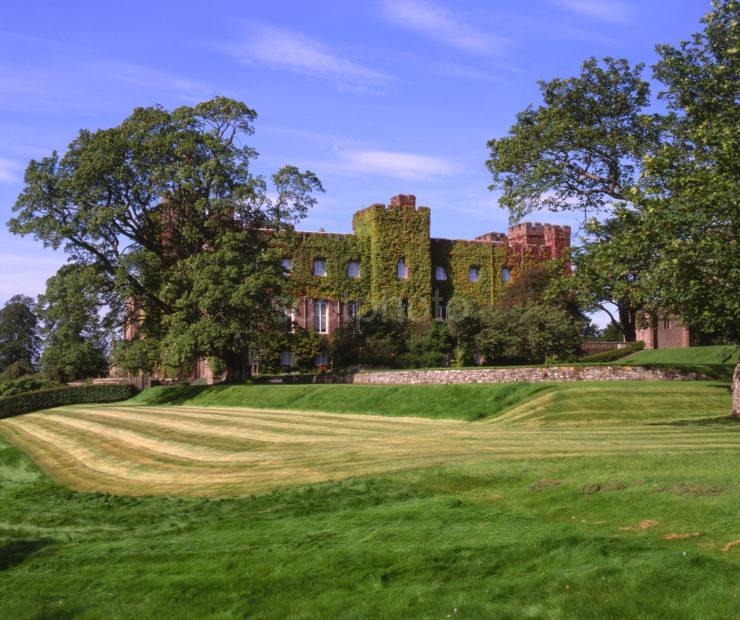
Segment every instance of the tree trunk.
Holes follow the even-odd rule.
[[[248,355],[245,351],[238,353],[228,353],[223,356],[226,366],[226,375],[224,381],[228,383],[234,383],[243,382],[251,376],[251,370]]]
[[[736,364],[733,375],[732,388],[732,417],[740,417],[740,357]]]
[[[626,305],[618,304],[617,306],[622,332],[624,336],[625,342],[631,343],[636,341],[636,322],[637,310]]]

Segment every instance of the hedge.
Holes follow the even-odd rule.
[[[131,398],[136,392],[134,386],[128,384],[124,385],[109,385],[69,386],[40,390],[17,395],[0,398],[0,419],[5,418],[37,410],[65,405],[84,403],[109,402],[124,400]]]
[[[628,356],[640,350],[644,349],[645,343],[641,341],[630,343],[627,347],[605,351],[582,357],[577,360],[580,362],[608,362],[617,360]]]

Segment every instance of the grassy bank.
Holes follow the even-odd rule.
[[[715,346],[643,350],[635,353],[622,360],[621,363],[656,368],[678,368],[689,371],[699,373],[720,381],[731,381],[735,363],[737,358],[732,356],[732,351],[737,356],[737,350],[730,346],[719,345]]]
[[[527,402],[537,395],[547,394],[552,405],[564,410],[580,411],[586,403],[592,416],[619,419],[623,416],[637,416],[647,420],[668,412],[672,415],[690,416],[699,402],[706,415],[723,416],[729,411],[728,388],[720,383],[694,382],[609,382],[481,384],[423,385],[405,386],[383,385],[245,385],[157,387],[146,390],[130,400],[128,404],[155,406],[242,407],[419,417],[438,419],[478,420],[497,416],[510,407]]]
[[[706,364],[710,365],[725,364],[734,366],[736,360],[727,357],[733,350],[732,346],[717,345],[715,346],[706,346],[683,348],[655,349],[647,349],[636,352],[624,360],[625,363],[634,364],[672,364],[687,365]]]

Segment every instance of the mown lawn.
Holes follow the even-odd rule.
[[[737,481],[739,427],[724,416],[730,404],[726,385],[670,382],[662,386],[673,391],[673,407],[668,407],[669,393],[641,382],[642,397],[633,392],[639,385],[577,384],[543,390],[483,421],[405,419],[358,416],[172,406],[82,406],[20,416],[0,423],[0,431],[15,441],[25,430],[33,457],[56,476],[96,466],[95,457],[121,468],[127,461],[129,483],[183,466],[185,441],[191,442],[193,462],[200,465],[181,473],[181,489],[222,467],[202,458],[210,450],[247,456],[275,449],[273,456],[295,456],[314,444],[313,433],[346,453],[352,466],[369,462],[351,456],[375,435],[383,471],[282,488],[252,496],[230,498],[127,496],[69,490],[48,478],[22,451],[0,439],[0,618],[194,617],[319,618],[437,617],[556,618],[737,618],[740,486]],[[389,444],[396,436],[422,442],[427,461],[405,466],[403,444]],[[289,457],[283,470],[311,477],[325,464],[319,450],[301,468]],[[70,464],[58,461],[76,440],[92,459]],[[435,462],[434,443],[448,451],[451,462]],[[244,434],[217,435],[224,424]],[[342,397],[357,386],[294,386],[343,388]],[[145,424],[159,416],[167,427]]]

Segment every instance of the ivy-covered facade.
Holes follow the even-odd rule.
[[[292,243],[283,248],[283,262],[291,283],[290,289],[297,301],[292,311],[292,321],[302,329],[328,334],[359,313],[376,310],[407,317],[411,320],[444,319],[451,303],[495,304],[508,282],[514,279],[530,263],[562,258],[570,244],[570,227],[526,222],[509,227],[508,235],[501,233],[488,233],[472,240],[455,240],[430,237],[430,208],[417,205],[414,195],[397,195],[388,205],[374,204],[354,214],[352,235],[320,232],[296,232]]]

